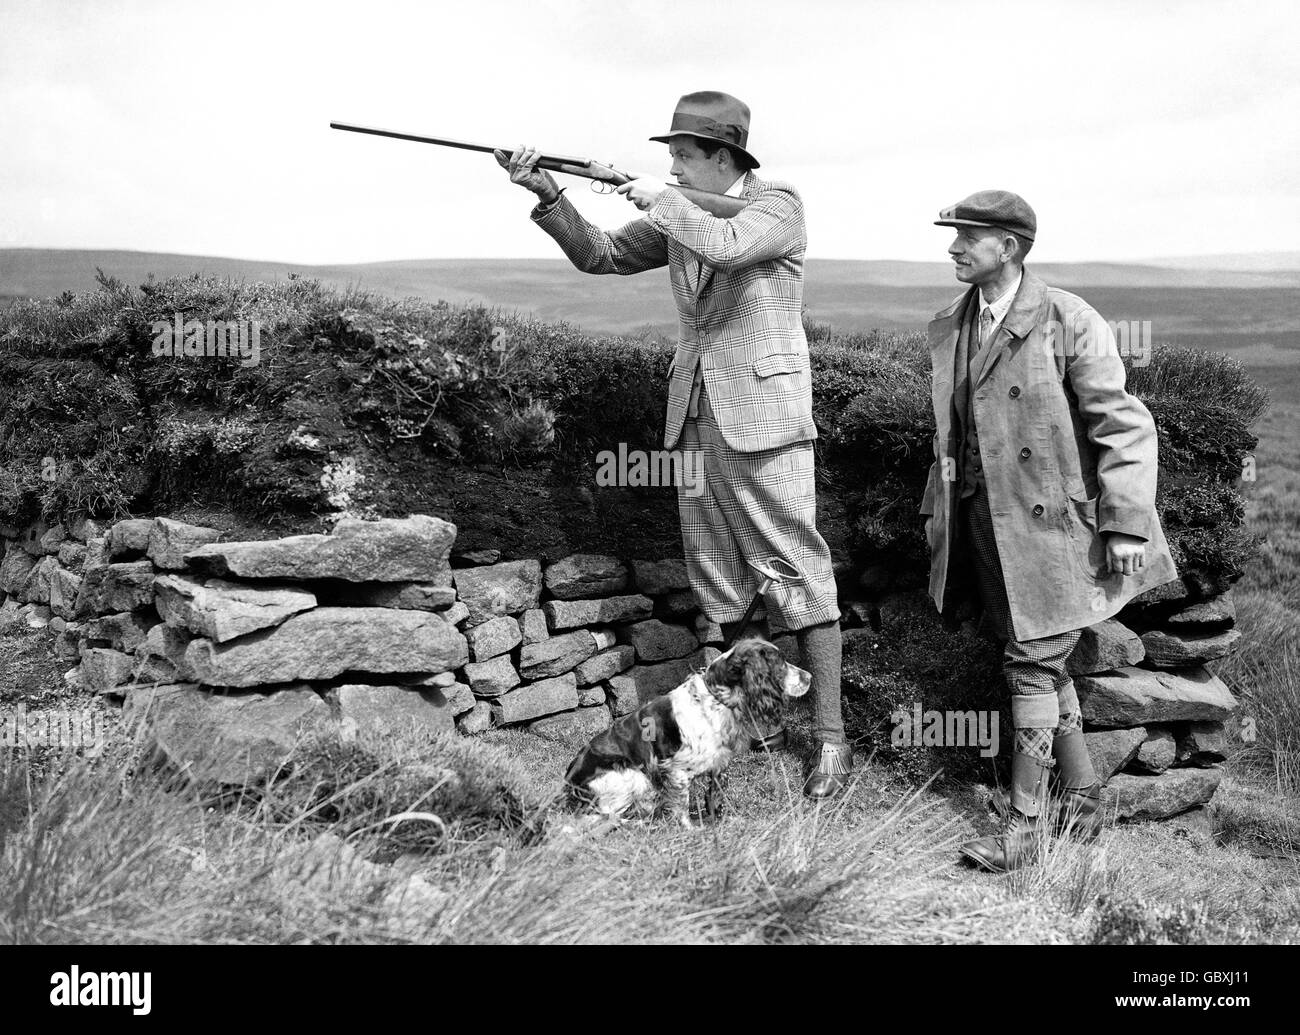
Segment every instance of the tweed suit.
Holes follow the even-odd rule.
[[[554,239],[577,268],[587,273],[628,275],[667,266],[678,315],[678,342],[670,370],[663,445],[698,454],[707,491],[697,498],[678,487],[684,550],[693,590],[702,609],[717,623],[739,619],[758,579],[743,561],[777,555],[799,567],[807,577],[801,586],[770,594],[765,601],[773,627],[794,630],[839,619],[830,554],[816,527],[811,442],[818,434],[813,420],[809,354],[802,323],[802,283],[806,238],[802,202],[794,187],[745,173],[741,194],[750,204],[731,220],[713,217],[669,187],[642,217],[608,233],[585,220],[565,197],[548,209],[534,208],[533,219]],[[699,415],[687,415],[698,366],[703,384]],[[772,491],[773,472],[780,472],[781,491]]]

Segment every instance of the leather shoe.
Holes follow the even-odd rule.
[[[1042,762],[1030,756],[1015,751],[1012,758],[1012,783],[1010,807],[1006,810],[1001,828],[997,834],[975,839],[962,845],[960,851],[965,858],[986,869],[1001,873],[1016,869],[1035,861],[1043,844],[1048,824],[1041,820],[1048,807],[1048,785],[1053,766],[1052,761]]]
[[[1059,835],[1072,836],[1087,842],[1096,840],[1104,825],[1101,803],[1101,785],[1100,781],[1085,789],[1065,789],[1062,793],[1056,817],[1056,830]]]
[[[1095,840],[1103,827],[1103,815],[1100,801],[1101,785],[1092,762],[1082,730],[1073,729],[1054,737],[1053,754],[1057,764],[1057,790],[1060,796],[1057,824],[1057,833],[1070,834],[1085,841]]]
[[[783,750],[787,745],[787,734],[783,726],[773,732],[761,737],[755,737],[751,739],[750,744],[751,751],[757,752],[764,751],[776,751]]]
[[[818,762],[804,784],[804,795],[809,798],[820,799],[830,798],[844,790],[847,785],[852,766],[852,746],[847,744],[839,745],[822,743],[819,747]]]

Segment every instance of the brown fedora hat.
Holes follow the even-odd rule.
[[[681,96],[674,112],[670,129],[667,134],[648,138],[653,141],[668,142],[673,136],[682,135],[723,143],[743,153],[756,169],[760,164],[746,148],[749,130],[750,110],[742,101],[728,94],[715,91],[700,91]]]

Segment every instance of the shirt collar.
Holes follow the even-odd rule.
[[[727,196],[738,198],[742,196],[743,188],[746,174],[742,173],[737,179],[724,193]]]
[[[1010,308],[1023,278],[1023,269],[1014,281],[1002,295],[990,303],[985,300],[982,291],[978,292],[980,315],[986,309],[991,310],[992,321],[999,324]]]

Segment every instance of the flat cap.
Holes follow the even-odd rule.
[[[1011,192],[999,190],[987,190],[977,192],[941,211],[934,225],[953,226],[972,226],[993,227],[1009,231],[1033,241],[1036,233],[1036,217],[1034,211],[1023,198]]]

